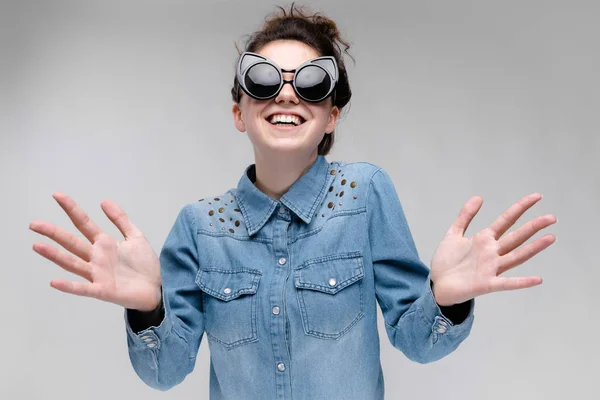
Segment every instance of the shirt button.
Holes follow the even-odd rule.
[[[280,207],[279,210],[279,214],[283,214],[281,215],[285,214],[285,209],[284,207]]]
[[[335,286],[336,284],[336,279],[332,278],[330,278],[328,282],[330,286]]]
[[[286,262],[286,258],[283,257],[279,259],[279,263],[280,265],[284,265]]]
[[[279,363],[277,366],[278,370],[282,372],[285,371],[285,364],[283,363]]]
[[[229,294],[231,293],[231,289],[229,288],[225,288],[224,291],[225,294]]]
[[[280,311],[280,308],[277,306],[275,306],[274,308],[273,306],[272,313],[275,315],[279,315]]]
[[[152,343],[148,343],[147,346],[147,347],[152,348],[156,347],[156,344]]]

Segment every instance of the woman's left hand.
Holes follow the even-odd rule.
[[[545,215],[534,219],[509,234],[502,236],[525,212],[543,197],[536,193],[525,197],[510,207],[488,227],[469,238],[463,237],[466,229],[483,204],[482,197],[472,197],[462,208],[457,219],[448,230],[432,258],[431,271],[431,280],[433,284],[433,293],[437,303],[442,306],[448,306],[464,302],[481,295],[498,291],[528,288],[542,283],[542,278],[537,276],[523,277],[502,277],[501,274],[525,262],[555,242],[555,235],[548,234],[526,245],[519,247],[540,230],[553,224],[558,220],[552,215]]]

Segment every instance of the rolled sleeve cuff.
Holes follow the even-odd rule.
[[[455,324],[448,318],[443,313],[439,306],[436,302],[431,287],[430,279],[428,280],[426,285],[425,292],[421,299],[421,303],[419,308],[422,319],[431,325],[432,332],[439,335],[467,336],[472,326],[474,317],[474,299],[471,299],[468,303],[469,308],[467,316],[461,323]]]
[[[136,334],[132,329],[128,317],[128,310],[124,309],[124,316],[128,338],[136,347],[147,347],[153,349],[159,350],[162,342],[166,339],[173,329],[173,322],[166,310],[165,311],[164,317],[160,324],[156,327],[153,326],[145,329]]]

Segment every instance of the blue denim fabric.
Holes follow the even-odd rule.
[[[384,399],[384,389],[377,324],[376,299],[381,307],[389,340],[410,359],[420,363],[432,362],[452,352],[469,334],[473,321],[473,300],[466,320],[455,325],[443,315],[431,293],[428,267],[420,260],[393,183],[384,170],[370,163],[329,162],[321,155],[279,201],[271,199],[253,185],[254,165],[248,167],[236,187],[223,194],[186,205],[180,212],[160,254],[165,316],[161,324],[138,333],[133,332],[125,315],[130,360],[138,376],[151,387],[166,390],[181,382],[193,369],[201,339],[205,332],[210,350],[210,399],[215,400],[316,399],[373,400]]]

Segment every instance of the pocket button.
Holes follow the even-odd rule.
[[[229,288],[225,288],[224,291],[225,294],[229,294],[231,293],[231,289]]]
[[[337,283],[335,278],[330,278],[328,282],[331,287],[332,285],[332,287],[336,285],[336,283]]]

